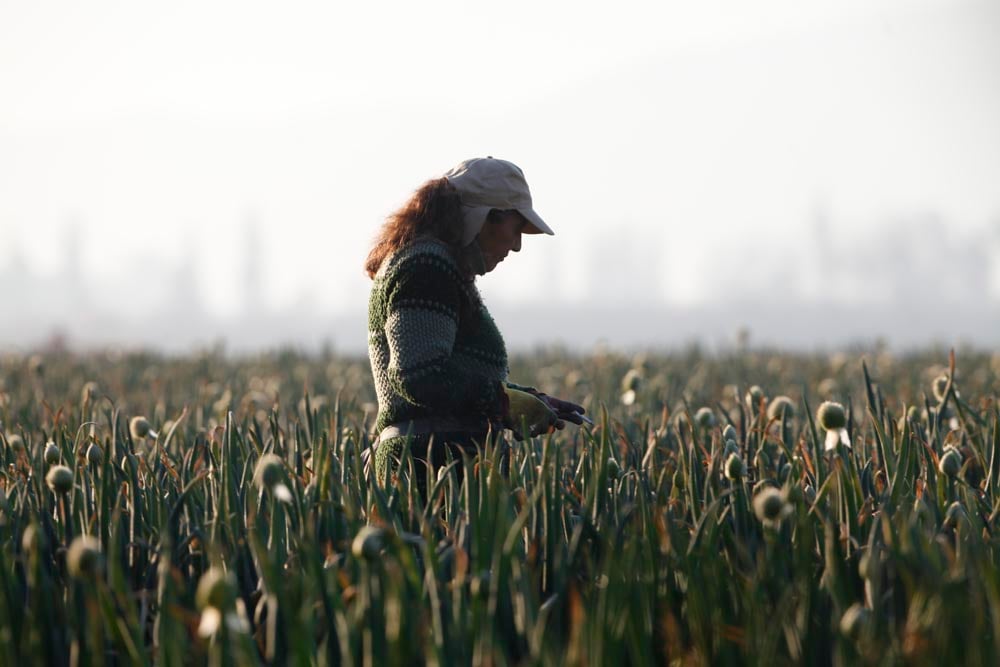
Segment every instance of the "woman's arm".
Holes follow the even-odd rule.
[[[503,384],[497,379],[491,379],[455,361],[454,349],[462,303],[465,298],[461,274],[443,258],[430,254],[421,254],[411,258],[398,268],[387,287],[385,330],[389,348],[388,375],[395,391],[409,402],[439,415],[467,415],[482,414],[492,418],[502,417],[504,406]]]

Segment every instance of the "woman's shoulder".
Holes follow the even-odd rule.
[[[458,278],[461,278],[461,271],[453,250],[445,243],[437,239],[426,237],[420,237],[389,255],[383,263],[376,277],[390,278],[397,274],[427,267],[437,268]]]

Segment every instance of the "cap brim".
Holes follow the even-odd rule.
[[[524,229],[522,233],[535,234],[543,234],[554,235],[554,231],[549,227],[533,209],[528,208],[516,210],[528,221],[529,226]]]
[[[463,233],[461,239],[462,247],[466,246],[474,240],[481,230],[490,211],[496,209],[496,206],[470,206],[462,204],[463,222]],[[543,234],[554,235],[553,231],[532,208],[518,208],[517,211],[528,223],[522,231],[527,234]]]

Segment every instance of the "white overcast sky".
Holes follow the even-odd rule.
[[[236,307],[245,224],[255,219],[263,251],[264,297],[275,308],[308,297],[331,312],[365,308],[368,284],[359,268],[378,223],[418,185],[465,158],[489,154],[517,162],[526,172],[538,210],[558,233],[554,238],[527,238],[522,253],[484,281],[484,290],[498,300],[587,299],[585,283],[617,272],[616,262],[655,261],[653,295],[673,303],[695,303],[713,296],[699,277],[706,271],[744,271],[738,248],[806,242],[810,222],[820,215],[857,243],[885,221],[935,213],[959,234],[977,234],[1000,222],[1000,2],[966,0],[701,2],[217,2],[0,2],[0,268],[15,245],[33,272],[59,272],[66,230],[73,221],[83,232],[82,267],[91,276],[145,292],[141,276],[193,257],[206,304],[224,314]],[[644,251],[602,263],[599,250],[605,243]]]

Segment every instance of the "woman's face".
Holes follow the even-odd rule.
[[[523,229],[527,222],[517,211],[496,211],[491,213],[479,234],[477,240],[484,259],[486,273],[492,271],[511,251],[518,252],[521,248],[521,237]]]

